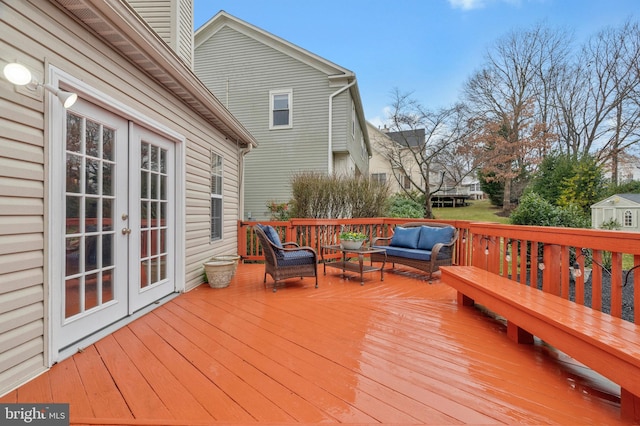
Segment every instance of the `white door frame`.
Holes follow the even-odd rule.
[[[61,103],[49,93],[45,91],[45,110],[49,112],[45,137],[45,156],[47,160],[45,166],[46,187],[45,198],[45,263],[44,267],[45,281],[45,357],[48,366],[73,353],[72,349],[63,354],[56,349],[53,336],[55,313],[61,307],[53,305],[57,298],[52,293],[60,290],[61,282],[62,266],[54,260],[54,254],[58,243],[63,237],[58,221],[59,214],[53,214],[62,210],[62,201],[58,194],[59,188],[54,186],[51,182],[60,182],[60,168],[57,159],[59,154],[52,148],[54,140],[62,141],[65,137],[65,110]],[[55,87],[60,87],[76,93],[82,98],[86,99],[132,122],[138,126],[145,127],[175,143],[175,257],[174,261],[175,281],[175,288],[178,293],[185,290],[185,236],[186,212],[185,197],[180,196],[185,193],[186,172],[185,168],[186,150],[186,138],[181,134],[125,104],[101,92],[79,79],[49,64],[47,71],[49,83]],[[136,316],[128,316],[122,322],[91,336],[81,344],[88,345],[111,333],[116,329],[133,320]]]

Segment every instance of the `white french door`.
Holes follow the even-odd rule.
[[[54,249],[52,255],[52,347],[57,354],[88,343],[104,329],[175,290],[174,268],[175,190],[175,146],[161,136],[133,124],[123,118],[87,101],[79,100],[66,114],[64,137],[51,143],[61,165],[51,164],[57,171],[52,174],[52,208]],[[62,203],[55,201],[57,190]]]
[[[134,264],[129,265],[129,314],[150,304],[173,291],[175,287],[174,281],[175,235],[174,195],[175,191],[175,145],[157,134],[140,127],[131,125],[130,172],[131,181],[138,184],[129,190],[129,211],[133,220],[129,220],[131,260],[136,259]]]

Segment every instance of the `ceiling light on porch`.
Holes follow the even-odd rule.
[[[65,91],[48,84],[42,84],[33,79],[30,70],[22,64],[14,63],[9,63],[3,67],[3,74],[8,81],[17,86],[25,86],[29,89],[35,91],[38,87],[42,87],[47,91],[51,93],[58,98],[65,108],[69,108],[77,101],[78,95],[75,93]]]

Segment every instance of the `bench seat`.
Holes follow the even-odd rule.
[[[441,280],[458,291],[458,304],[469,306],[477,303],[507,319],[507,333],[509,338],[519,343],[532,343],[536,336],[621,386],[621,407],[623,416],[636,422],[640,421],[640,326],[627,321],[519,283],[477,267],[469,266],[443,266]]]

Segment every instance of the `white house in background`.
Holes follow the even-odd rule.
[[[399,193],[403,191],[401,185],[395,177],[395,173],[388,159],[382,154],[384,146],[391,143],[395,143],[392,139],[387,136],[385,132],[381,131],[372,124],[368,122],[366,123],[372,149],[372,156],[369,162],[369,171],[370,179],[388,185],[391,194]],[[410,183],[401,179],[402,184],[410,185]]]
[[[616,194],[596,203],[591,206],[592,224],[592,228],[601,228],[603,223],[607,223],[615,220],[623,231],[640,232],[640,225],[639,221],[640,209],[640,194]]]
[[[47,370],[51,365],[126,324],[171,297],[202,283],[202,263],[213,255],[237,253],[237,220],[241,217],[240,190],[243,157],[257,142],[235,118],[190,71],[192,37],[174,37],[180,27],[183,34],[192,34],[192,9],[190,1],[160,0],[134,3],[145,6],[157,27],[170,27],[164,42],[124,0],[11,0],[0,3],[0,121],[0,395]],[[79,95],[76,103],[67,109],[54,94],[40,86],[14,85],[1,74],[7,63],[18,63],[26,67],[38,82]]]
[[[387,128],[380,130],[370,123],[366,122],[373,153],[369,163],[370,179],[387,183],[391,193],[401,193],[406,189],[410,191],[418,189],[411,182],[418,183],[422,189],[424,180],[412,153],[404,154],[405,170],[410,170],[411,178],[398,169],[393,168],[385,153],[385,148],[394,143],[396,155],[401,155],[397,147],[404,147],[400,149],[406,151],[419,146],[424,146],[425,130],[407,132],[403,136],[402,132],[389,132]],[[460,205],[470,199],[474,200],[483,198],[484,194],[481,190],[477,178],[465,177],[462,183],[454,186],[449,185],[446,179],[441,189],[433,198],[434,205]],[[434,164],[434,170],[431,174],[430,179],[433,191],[440,182],[442,165]],[[458,204],[452,200],[458,199]]]
[[[424,130],[417,132],[417,136],[411,135],[407,140],[400,138],[394,140],[390,135],[396,133],[391,133],[386,130],[381,130],[377,128],[371,123],[367,122],[367,128],[369,133],[372,149],[372,156],[369,163],[369,168],[370,178],[379,182],[383,182],[388,184],[392,194],[404,192],[405,189],[409,191],[416,189],[412,182],[417,183],[422,187],[424,182],[418,163],[414,160],[413,155],[408,150],[413,149],[421,143],[424,144]],[[391,145],[393,146],[394,157],[402,155],[404,164],[403,170],[407,171],[411,171],[410,176],[406,175],[402,170],[393,168],[386,153]],[[407,151],[407,155],[400,154],[401,151]]]
[[[371,150],[355,73],[348,70],[229,14],[222,10],[195,32],[194,66],[196,74],[257,139],[260,146],[259,152],[247,154],[244,180],[245,196],[245,217],[260,220],[268,219],[270,215],[266,205],[268,201],[287,202],[291,199],[291,178],[302,171],[353,176],[368,176]]]

